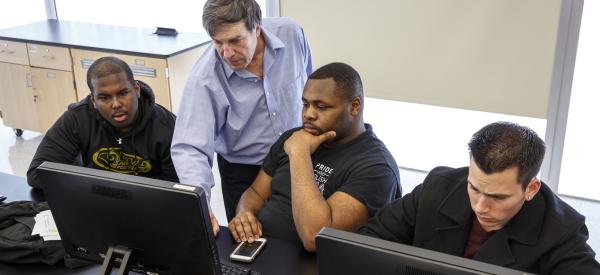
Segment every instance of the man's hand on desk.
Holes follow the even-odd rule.
[[[238,242],[246,241],[251,243],[262,236],[262,226],[254,214],[248,211],[246,211],[237,214],[231,221],[228,226],[233,238]]]

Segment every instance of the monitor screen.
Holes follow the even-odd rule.
[[[69,165],[45,162],[38,169],[43,181],[43,188],[66,252],[74,257],[102,263],[110,248],[116,248],[112,251],[131,251],[129,262],[131,270],[161,274],[221,274],[217,250],[208,213],[207,200],[200,188],[164,181]]]
[[[330,228],[323,228],[316,238],[318,270],[320,275],[345,274],[351,275],[356,274],[407,274],[430,275],[453,274],[459,275],[486,274],[520,275],[531,274],[523,272],[473,260],[411,246]]]

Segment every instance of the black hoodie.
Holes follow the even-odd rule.
[[[45,161],[49,161],[68,164],[78,163],[87,167],[178,182],[176,172],[170,156],[170,148],[175,122],[175,115],[160,105],[156,104],[152,89],[145,83],[138,81],[141,88],[137,119],[133,128],[129,133],[122,134],[107,121],[101,115],[93,106],[90,95],[81,101],[70,105],[68,109],[55,123],[48,131],[41,142],[29,167],[27,174],[28,184],[35,188],[42,188],[43,180],[39,178],[36,168]]]

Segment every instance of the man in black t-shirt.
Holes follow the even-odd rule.
[[[397,165],[383,143],[375,136],[370,125],[364,124],[362,116],[364,98],[360,76],[351,66],[341,63],[331,63],[315,71],[306,83],[302,98],[303,104],[303,127],[290,130],[283,134],[271,148],[255,181],[243,194],[237,207],[235,218],[228,224],[235,241],[253,241],[263,235],[301,242],[307,251],[315,251],[315,235],[325,226],[346,230],[355,230],[379,209],[401,195],[400,179]]]

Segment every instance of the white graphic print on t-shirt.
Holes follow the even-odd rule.
[[[334,169],[325,165],[321,163],[316,163],[313,170],[314,172],[315,181],[322,195],[323,193],[325,184],[328,180],[329,178],[332,174]]]

